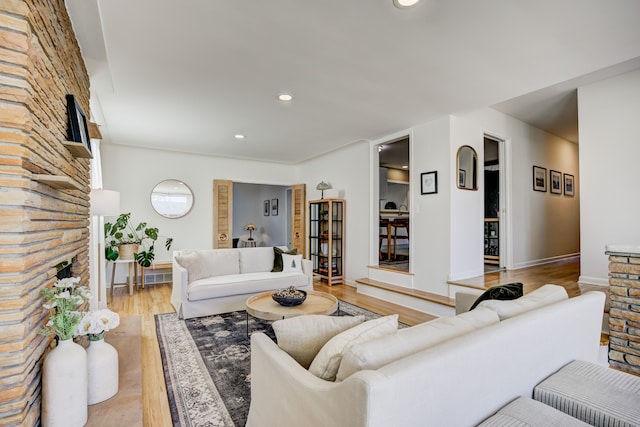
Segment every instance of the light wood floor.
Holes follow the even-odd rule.
[[[141,315],[143,319],[142,330],[143,417],[144,426],[160,427],[172,425],[160,355],[155,329],[155,314],[167,313],[175,311],[170,303],[171,284],[149,285],[143,290],[139,290],[132,296],[128,296],[128,289],[116,289],[113,299],[109,304],[109,308],[122,316]],[[473,286],[490,286],[517,281],[522,282],[527,292],[546,283],[553,283],[563,285],[571,296],[579,295],[580,291],[577,284],[579,267],[579,261],[570,261],[529,268],[511,272],[493,273],[471,281]],[[383,315],[398,313],[400,321],[412,325],[433,319],[433,316],[363,295],[357,294],[355,288],[347,285],[328,286],[315,281],[314,286],[316,290],[328,292],[340,299]]]

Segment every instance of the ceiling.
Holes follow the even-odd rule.
[[[640,1],[616,0],[615,7],[603,0],[549,0],[527,1],[499,0],[423,0],[415,9],[396,9],[390,0],[269,0],[65,0],[91,79],[91,118],[100,125],[103,142],[228,157],[294,164],[362,140],[375,140],[446,114],[458,114],[490,106],[577,143],[576,86],[640,67]],[[278,101],[277,95],[284,92],[294,94],[291,102]],[[247,136],[241,141],[234,139],[235,133]]]

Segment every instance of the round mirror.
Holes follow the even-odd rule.
[[[465,145],[460,147],[457,153],[457,187],[461,189],[472,190],[477,190],[477,153],[471,146]]]
[[[151,196],[151,203],[155,211],[162,216],[169,218],[179,218],[185,216],[191,209],[193,205],[193,194],[190,188],[181,181],[171,179],[165,180],[156,185],[152,191]]]

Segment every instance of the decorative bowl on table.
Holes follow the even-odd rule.
[[[283,306],[294,306],[302,304],[305,300],[307,296],[306,291],[296,289],[293,285],[285,289],[276,290],[272,295],[272,299],[278,303]]]

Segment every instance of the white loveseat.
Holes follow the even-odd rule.
[[[475,426],[519,396],[532,397],[534,386],[573,360],[598,361],[601,320],[605,296],[600,292],[590,292],[581,296],[549,304],[506,318],[505,313],[513,314],[513,307],[503,312],[489,325],[443,341],[375,368],[357,371],[340,381],[333,382],[318,378],[302,366],[264,334],[254,333],[251,338],[251,403],[247,426],[258,427],[311,425],[315,427],[328,426],[372,427],[379,426]],[[416,328],[426,328],[424,324],[400,330],[396,333],[378,338],[375,347],[387,353],[398,345],[398,338]],[[474,316],[470,312],[459,316]]]
[[[251,248],[188,250],[175,251],[173,255],[173,285],[171,302],[180,318],[186,319],[245,309],[245,301],[250,295],[291,286],[304,290],[314,290],[311,260],[301,259],[301,272],[271,272],[274,265],[274,247],[256,247]],[[285,251],[287,247],[279,247]]]

